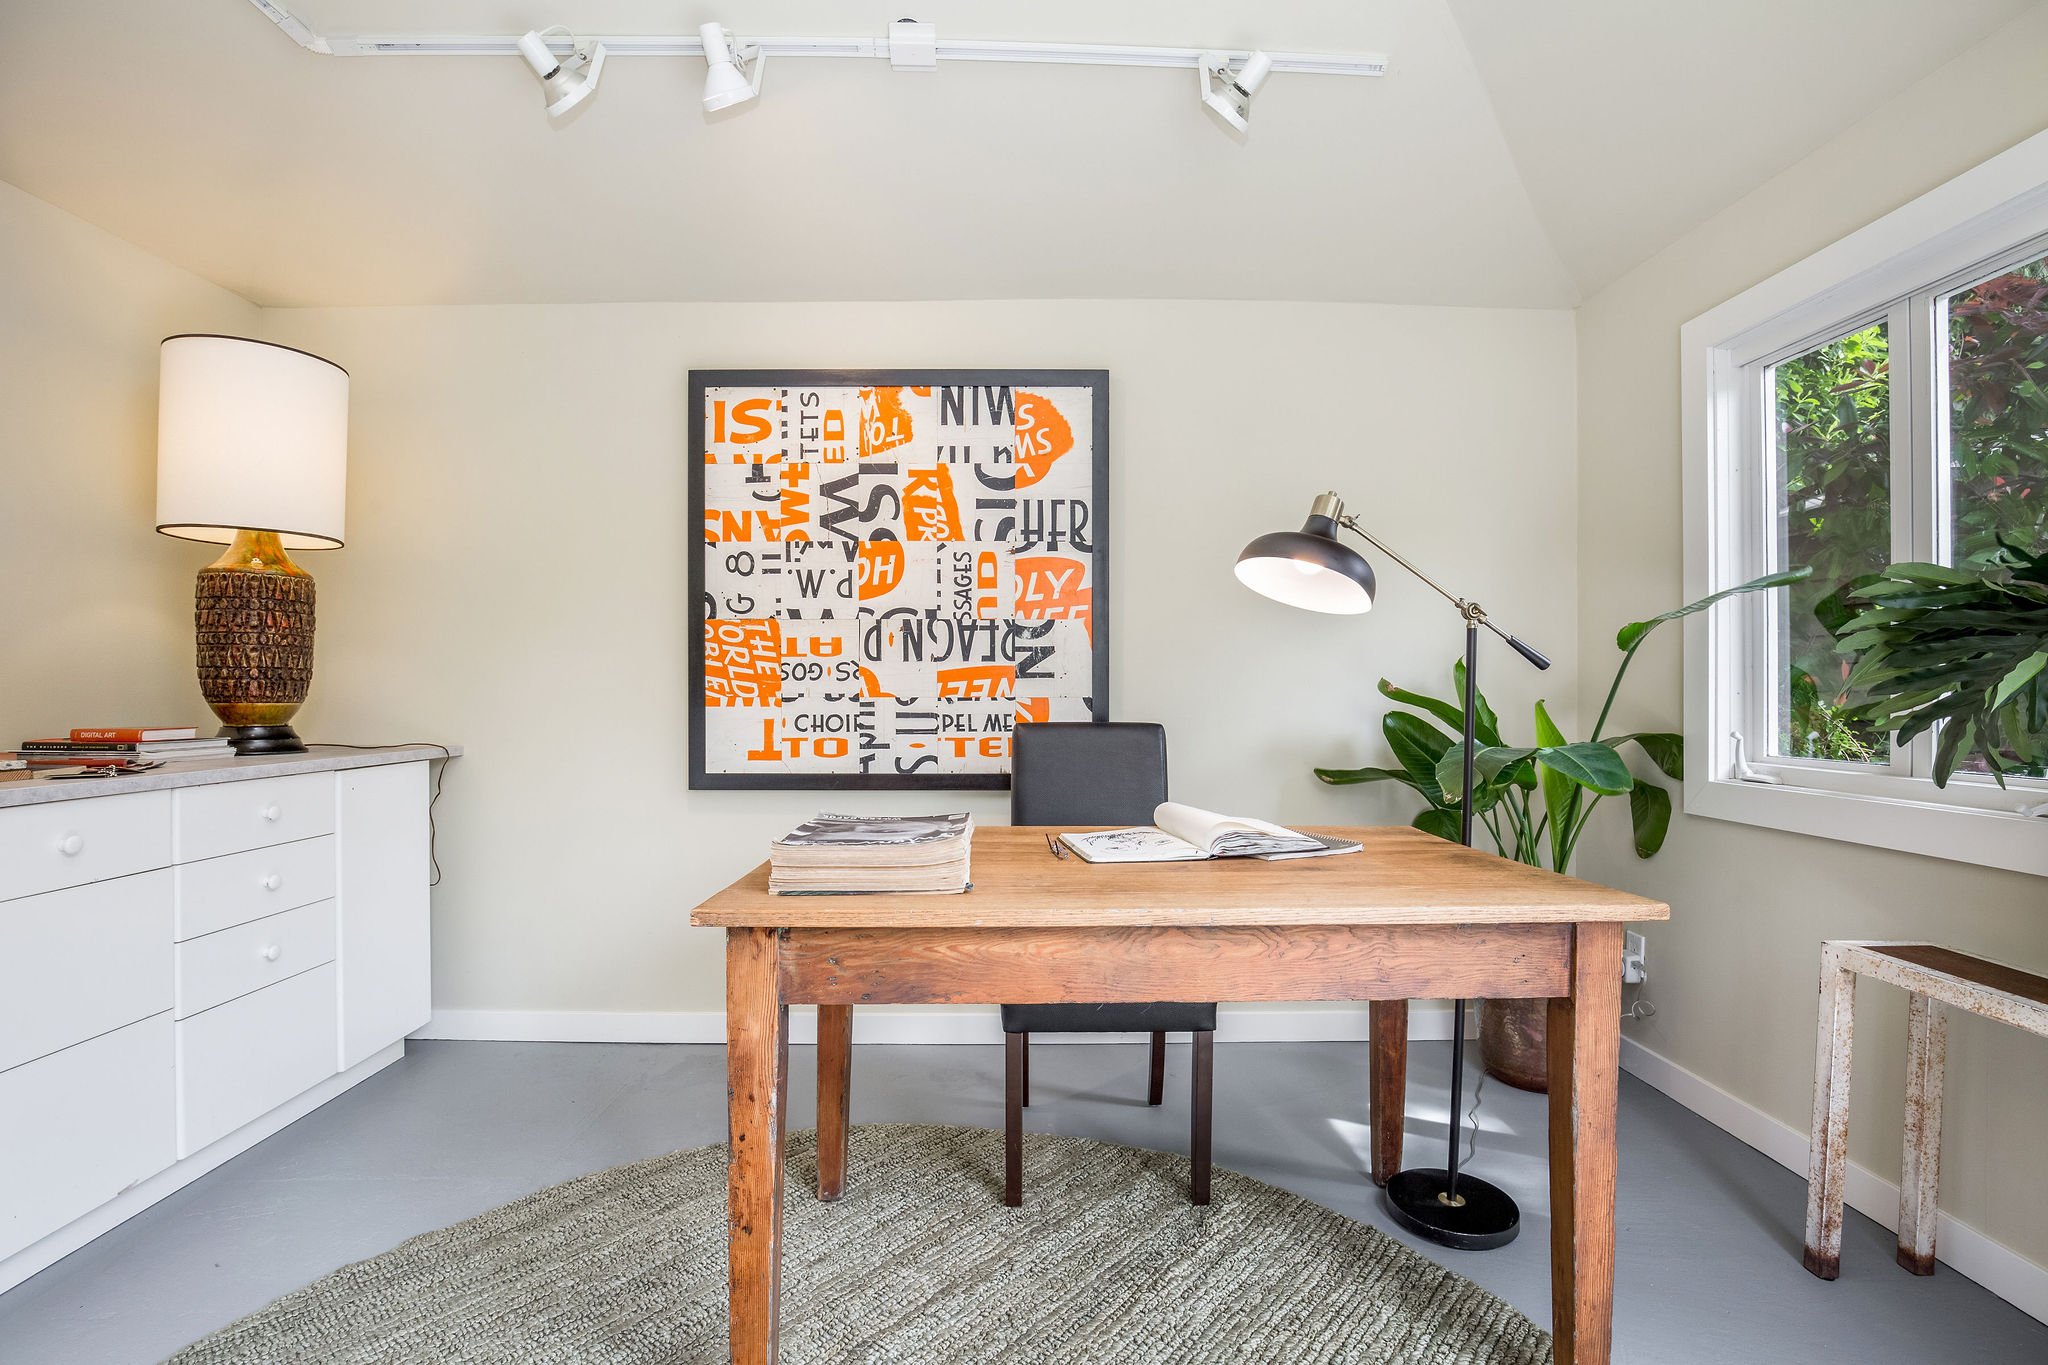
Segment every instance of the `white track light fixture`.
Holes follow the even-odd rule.
[[[1253,51],[1239,68],[1233,71],[1226,54],[1215,52],[1204,53],[1198,67],[1198,78],[1203,103],[1236,131],[1247,132],[1250,109],[1253,98],[1271,73],[1274,62],[1264,51]]]
[[[766,57],[758,47],[742,47],[723,26],[714,22],[700,25],[700,36],[707,65],[703,104],[707,112],[717,111],[755,98],[760,93]]]
[[[567,29],[557,26],[543,30],[530,31],[517,40],[518,49],[542,84],[550,118],[561,118],[596,89],[607,51],[602,43],[585,46],[574,39]],[[568,57],[557,59],[546,40],[557,34],[569,39],[573,50]]]

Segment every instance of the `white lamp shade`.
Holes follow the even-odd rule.
[[[231,543],[240,529],[274,531],[289,550],[336,548],[344,542],[348,375],[338,365],[303,351],[245,338],[182,334],[165,339],[161,346],[156,530],[169,536],[214,543]]]
[[[1328,568],[1291,558],[1272,556],[1241,558],[1233,568],[1238,579],[1257,593],[1287,605],[1328,614],[1361,614],[1369,611],[1374,603],[1370,591],[1350,577]]]

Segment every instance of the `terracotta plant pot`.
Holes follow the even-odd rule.
[[[1542,1093],[1548,1090],[1546,1026],[1548,1001],[1544,999],[1488,999],[1480,1002],[1479,1049],[1486,1074],[1520,1089]]]

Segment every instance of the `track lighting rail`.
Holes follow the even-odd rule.
[[[1224,55],[1235,68],[1252,56],[1248,50],[940,38],[935,45],[938,62],[971,61],[1183,68],[1200,68],[1205,56]],[[277,0],[249,1],[305,51],[334,56],[517,56],[519,35],[323,35],[312,29]],[[874,37],[748,37],[749,46],[777,58],[891,58],[887,34]],[[1386,73],[1388,59],[1378,54],[1289,53],[1267,52],[1274,72],[1377,77]],[[698,36],[627,35],[592,36],[585,41],[600,43],[612,57],[703,57],[704,45]],[[567,40],[550,40],[551,49],[564,54],[572,49]]]

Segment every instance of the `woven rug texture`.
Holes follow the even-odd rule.
[[[1186,1202],[1187,1159],[1072,1137],[1026,1135],[1024,1208],[1001,1207],[1002,1135],[964,1127],[877,1125],[852,1129],[847,1196],[830,1205],[815,1198],[815,1135],[791,1134],[788,1145],[781,1341],[786,1365],[974,1365],[1015,1362],[1104,1365],[1550,1365],[1549,1335],[1498,1298],[1371,1228],[1290,1193],[1219,1168],[1206,1211]],[[582,1176],[343,1268],[180,1351],[170,1365],[396,1365],[721,1365],[726,1359],[726,1150],[719,1144]]]

